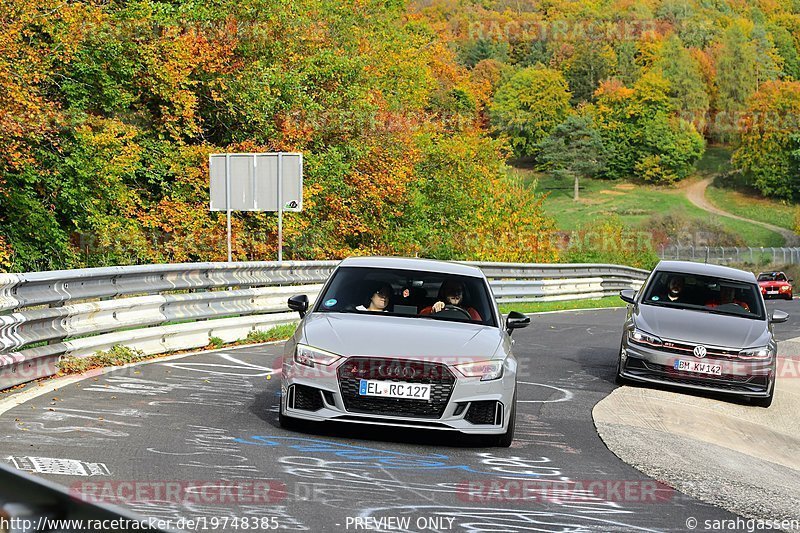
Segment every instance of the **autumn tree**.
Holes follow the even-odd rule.
[[[765,83],[749,102],[747,109],[745,125],[741,134],[739,146],[732,157],[734,166],[745,173],[755,188],[765,195],[786,199],[800,199],[800,137],[797,120],[800,115],[800,82],[789,82],[773,81]]]
[[[709,100],[698,64],[684,47],[679,37],[674,35],[665,40],[659,57],[654,66],[661,71],[662,75],[669,83],[668,93],[673,108],[685,114],[689,113],[703,117],[709,108]]]
[[[553,132],[539,144],[540,158],[543,169],[548,171],[558,178],[574,180],[574,193],[573,197],[576,202],[579,198],[579,181],[581,177],[592,177],[602,170],[604,164],[603,159],[603,149],[601,136],[594,126],[591,117],[584,115],[571,115],[563,122],[557,126]]]
[[[537,144],[547,136],[570,112],[570,95],[565,79],[559,71],[545,68],[526,68],[518,72],[497,90],[490,109],[490,117],[494,127],[507,135],[517,156],[534,156],[538,155]]]
[[[740,23],[733,23],[722,36],[721,47],[716,64],[716,84],[718,88],[718,99],[716,103],[716,108],[721,111],[729,113],[743,109],[749,96],[756,91],[758,82],[757,52],[754,43],[749,40],[745,31]]]

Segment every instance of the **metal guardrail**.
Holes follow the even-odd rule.
[[[800,247],[726,247],[686,246],[673,245],[661,247],[659,258],[666,260],[682,260],[721,264],[749,264],[758,266],[795,264],[800,263]]]
[[[0,389],[56,374],[58,361],[65,356],[85,357],[117,345],[129,346],[150,355],[207,346],[213,336],[230,343],[245,337],[250,332],[297,321],[297,314],[288,311],[287,300],[292,294],[305,293],[314,302],[323,282],[337,265],[336,261],[311,262],[204,263],[131,266],[0,275],[0,314],[0,344]],[[612,295],[625,288],[637,288],[647,276],[647,271],[615,265],[480,263],[468,263],[481,268],[489,280],[497,301],[502,303],[576,299]]]

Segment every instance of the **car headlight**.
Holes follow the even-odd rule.
[[[295,362],[312,368],[316,365],[328,366],[340,359],[341,359],[341,356],[305,345],[299,343],[296,347],[294,358]]]
[[[791,287],[787,285],[785,285],[780,287],[780,291],[784,291],[785,292],[791,290]]]
[[[740,351],[738,355],[742,358],[755,359],[764,359],[769,357],[771,353],[769,346],[765,346],[763,347],[758,347],[745,349]]]
[[[660,338],[656,336],[643,331],[637,328],[632,329],[634,330],[629,331],[628,336],[629,341],[639,344],[647,344],[657,346],[662,346],[663,342]]]
[[[503,360],[495,360],[493,361],[484,361],[454,365],[457,370],[466,377],[480,377],[482,381],[494,380],[503,376]]]

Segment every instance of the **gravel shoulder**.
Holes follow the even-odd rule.
[[[772,520],[800,520],[800,418],[797,414],[800,403],[800,377],[796,355],[800,352],[800,337],[779,343],[780,354],[784,357],[794,355],[784,367],[788,369],[777,382],[775,399],[769,410],[721,399],[636,386],[621,386],[594,407],[593,416],[599,435],[611,451],[624,461],[644,473],[696,498],[749,518]]]

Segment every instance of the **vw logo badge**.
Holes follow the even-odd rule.
[[[694,349],[693,352],[694,356],[698,357],[699,358],[704,358],[707,354],[707,350],[705,346],[701,345],[697,345]]]

